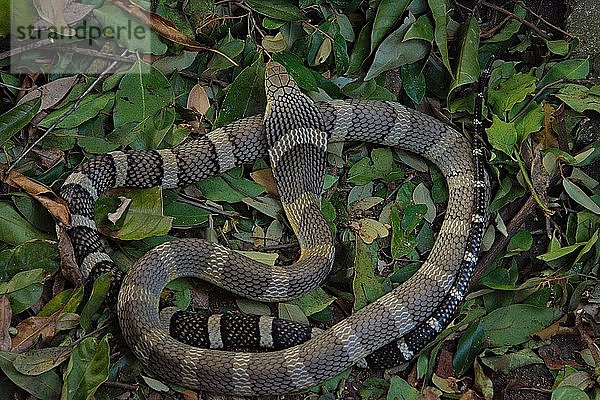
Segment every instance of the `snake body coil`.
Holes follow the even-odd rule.
[[[196,239],[185,239],[168,242],[150,251],[128,273],[121,287],[117,310],[124,337],[136,356],[160,377],[187,387],[244,395],[278,394],[305,389],[335,375],[362,359],[388,366],[409,359],[448,324],[466,294],[486,222],[487,183],[482,164],[483,151],[454,129],[430,117],[392,102],[338,101],[314,104],[300,92],[294,81],[278,63],[268,63],[266,77],[268,105],[266,115],[246,118],[211,132],[205,137],[184,143],[173,149],[153,151],[112,152],[84,164],[65,181],[61,193],[70,205],[72,225],[67,231],[84,278],[91,279],[106,271],[115,271],[115,265],[104,250],[93,221],[94,205],[99,194],[112,187],[183,186],[268,154],[286,213],[301,246],[301,256],[294,265],[270,267],[250,260],[220,245]],[[448,182],[449,200],[445,218],[431,253],[420,269],[405,283],[331,328],[300,344],[282,350],[260,353],[237,352],[193,347],[176,340],[164,330],[158,311],[159,294],[170,280],[184,276],[201,278],[241,296],[264,301],[278,301],[296,297],[320,284],[330,271],[334,253],[333,238],[320,212],[320,194],[327,142],[363,141],[399,147],[421,155],[438,165]],[[273,320],[260,318],[258,329],[267,342],[273,339]],[[210,347],[216,347],[222,341],[221,332],[212,333]]]

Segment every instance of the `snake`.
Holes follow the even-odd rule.
[[[111,290],[118,298],[116,309],[124,340],[143,365],[161,379],[189,388],[239,395],[275,395],[306,390],[358,363],[389,367],[409,360],[450,323],[467,293],[488,219],[489,185],[484,165],[484,149],[478,137],[471,139],[448,124],[396,102],[349,99],[314,103],[300,88],[282,65],[270,60],[265,69],[266,113],[241,119],[169,149],[113,151],[83,163],[62,183],[61,194],[69,206],[72,221],[63,230],[73,246],[73,255],[84,279],[88,282],[107,272],[112,272]],[[400,148],[424,157],[439,167],[448,185],[448,206],[433,248],[418,270],[406,282],[322,332],[266,316],[241,317],[216,314],[203,319],[204,326],[197,327],[177,312],[166,326],[159,312],[160,294],[169,281],[181,277],[197,277],[245,298],[274,303],[295,298],[320,285],[332,269],[336,241],[320,209],[324,169],[328,143],[358,141]],[[177,239],[162,244],[149,251],[123,276],[108,253],[94,223],[94,207],[99,195],[114,187],[147,188],[157,186],[172,188],[185,186],[265,156],[269,158],[283,208],[300,246],[300,256],[294,264],[269,266],[252,260],[220,244],[192,238]],[[229,350],[227,343],[258,343],[272,351]],[[484,93],[481,89],[476,99],[475,133],[482,130],[481,110]],[[200,336],[205,337],[203,348],[189,344]],[[491,67],[484,70],[481,77],[489,77]]]

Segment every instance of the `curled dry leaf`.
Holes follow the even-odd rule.
[[[12,310],[9,299],[5,294],[0,297],[0,351],[7,351],[11,349],[12,345],[12,341],[9,332],[12,316]]]
[[[210,102],[208,96],[204,87],[200,84],[196,84],[190,91],[187,101],[187,108],[196,112],[204,116],[205,116],[210,107]]]
[[[14,170],[13,170],[6,176],[2,176],[2,181],[9,185],[23,190],[42,204],[50,213],[53,217],[61,223],[67,226],[70,224],[70,218],[66,202],[62,199],[48,187],[40,183],[36,182]]]
[[[114,224],[121,218],[127,209],[132,200],[123,196],[119,196],[120,203],[116,211],[107,215],[108,220],[112,222]]]
[[[68,280],[77,286],[83,286],[83,277],[75,259],[73,247],[70,239],[66,233],[64,225],[60,225],[57,229],[58,239],[58,250],[60,257],[60,267],[62,275]]]

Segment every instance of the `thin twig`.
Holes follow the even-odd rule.
[[[55,43],[52,39],[42,39],[44,40],[39,40],[29,44],[22,46],[20,46],[2,53],[0,53],[0,60],[11,57],[26,52],[42,47]]]
[[[533,30],[541,37],[546,40],[551,40],[552,38],[541,30],[534,24],[522,17],[513,13],[513,12],[507,10],[494,4],[490,3],[486,1],[481,1],[480,5],[481,4],[504,14],[510,16],[510,17],[519,21]]]
[[[518,4],[524,9],[530,13],[535,17],[548,26],[553,29],[562,34],[571,38],[575,38],[575,36],[569,33],[554,25],[545,19],[540,15],[539,15],[529,8],[524,2],[520,1],[513,1]]]
[[[221,210],[215,207],[213,207],[198,201],[197,199],[191,196],[184,193],[177,193],[183,203],[189,204],[204,209],[213,213],[219,214],[227,217],[232,218],[241,217],[241,215],[234,211],[229,211]]]
[[[55,129],[69,116],[77,109],[79,108],[80,104],[83,100],[108,73],[120,62],[118,61],[114,61],[99,75],[85,91],[82,95],[80,95],[69,110],[60,117],[29,147],[11,163],[6,172],[7,175],[15,168],[18,163],[50,133]],[[126,53],[127,49],[122,54],[123,57]]]
[[[124,390],[129,391],[137,391],[140,387],[136,384],[127,384],[122,382],[110,381],[106,381],[102,383],[102,386],[105,386]]]
[[[83,48],[71,46],[58,45],[56,46],[52,46],[52,49],[60,50],[98,58],[99,58],[126,63],[135,63],[136,59],[136,56],[125,57],[121,55],[113,54],[109,54],[94,50],[90,49]]]

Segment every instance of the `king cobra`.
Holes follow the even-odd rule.
[[[241,395],[279,394],[304,390],[325,380],[360,362],[386,367],[409,360],[450,322],[467,292],[487,220],[488,185],[483,163],[484,152],[476,137],[475,144],[455,129],[431,117],[393,102],[346,100],[314,103],[302,93],[293,79],[279,63],[268,62],[265,79],[267,103],[265,115],[242,119],[171,149],[138,151],[114,151],[82,164],[64,182],[61,192],[71,211],[71,226],[65,230],[73,246],[75,259],[84,278],[89,281],[108,271],[112,272],[116,288],[122,283],[118,296],[117,313],[125,340],[137,358],[160,378],[190,388]],[[228,327],[222,324],[225,316],[215,315],[205,320],[209,327],[180,328],[189,333],[175,335],[178,323],[171,321],[171,335],[161,319],[158,308],[160,294],[168,282],[179,277],[197,277],[249,299],[272,302],[294,298],[318,286],[331,270],[334,253],[334,238],[320,210],[320,203],[327,142],[362,141],[401,148],[423,156],[438,166],[447,180],[449,195],[447,210],[439,234],[427,259],[411,278],[379,299],[322,332],[308,330],[308,335],[272,351],[252,352],[223,349]],[[100,193],[114,187],[146,188],[156,186],[171,188],[187,185],[266,155],[269,157],[283,207],[301,248],[299,259],[290,266],[267,266],[249,259],[221,245],[196,239],[178,239],[163,244],[150,251],[131,268],[124,279],[104,248],[94,222],[94,206]],[[258,317],[253,321],[260,343],[268,347],[274,340],[296,335],[297,327],[273,318]],[[201,331],[208,333],[207,348],[199,348],[182,342]],[[480,116],[483,91],[475,103]],[[481,130],[481,120],[476,117],[474,126]],[[481,76],[489,76],[488,68]]]

